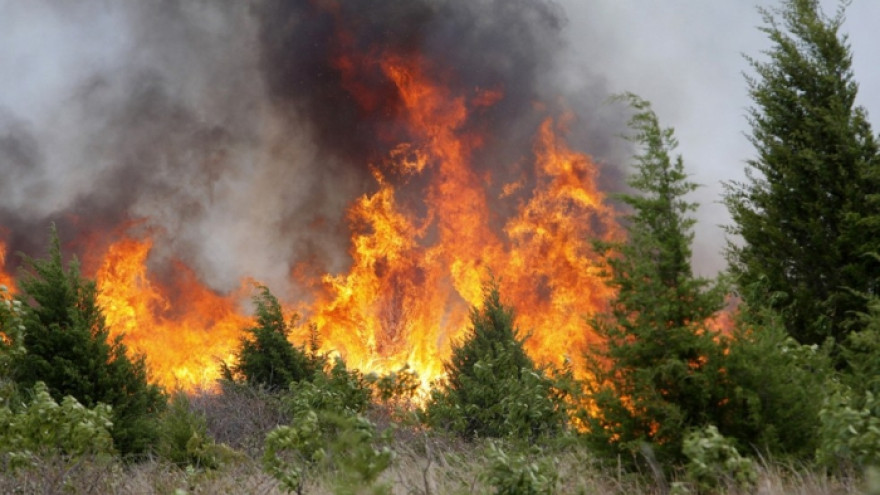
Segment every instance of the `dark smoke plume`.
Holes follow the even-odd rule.
[[[11,250],[37,255],[46,244],[49,224],[55,221],[65,243],[88,261],[83,236],[104,246],[124,231],[149,231],[156,242],[151,262],[159,273],[171,258],[181,259],[218,291],[235,287],[242,276],[251,276],[291,295],[289,272],[302,261],[332,273],[347,266],[348,234],[344,211],[353,199],[376,188],[368,167],[382,160],[389,148],[407,137],[397,121],[401,95],[378,67],[356,81],[373,97],[369,102],[355,98],[337,60],[349,54],[422,56],[434,77],[463,95],[477,88],[503,90],[504,98],[484,111],[473,113],[462,129],[482,131],[488,137],[473,165],[503,181],[527,173],[534,134],[542,119],[558,110],[557,103],[584,110],[572,131],[573,145],[600,158],[614,156],[619,121],[608,127],[589,115],[606,96],[600,85],[591,86],[588,93],[560,96],[554,76],[562,46],[563,12],[551,1],[519,0],[252,0],[157,0],[138,2],[11,0],[2,3],[6,17],[0,24],[0,61],[6,71],[21,73],[21,83],[0,91],[0,229]],[[512,206],[497,204],[503,217]],[[408,194],[419,196],[418,180]]]

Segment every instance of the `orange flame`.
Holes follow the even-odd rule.
[[[516,309],[518,326],[529,335],[527,350],[539,363],[559,364],[568,358],[577,361],[594,340],[582,318],[604,308],[611,294],[601,278],[591,239],[618,239],[621,233],[597,183],[597,168],[588,157],[569,148],[562,137],[568,117],[544,120],[535,138],[533,170],[493,192],[492,181],[501,178],[478,174],[472,162],[484,139],[479,132],[464,129],[470,113],[483,111],[504,99],[503,88],[475,88],[462,95],[430,79],[427,63],[417,57],[386,56],[367,58],[340,55],[336,64],[354,98],[366,112],[395,101],[388,113],[406,127],[407,142],[392,142],[386,163],[372,169],[378,190],[356,199],[349,208],[352,265],[347,273],[323,275],[315,302],[306,309],[306,317],[318,327],[324,350],[338,352],[350,367],[382,373],[409,365],[427,383],[441,376],[452,345],[462,338],[468,326],[469,309],[482,303],[482,286],[490,272],[499,279],[503,298]],[[210,387],[219,374],[218,359],[231,360],[249,320],[236,305],[243,292],[220,296],[200,283],[193,271],[178,261],[172,283],[165,286],[149,276],[146,263],[153,241],[123,238],[109,246],[96,272],[101,306],[113,335],[122,334],[131,351],[145,354],[152,377],[165,387]],[[360,72],[381,73],[397,90],[397,100],[357,82]],[[495,201],[508,201],[515,213],[509,218],[498,218],[490,205]],[[415,176],[428,179],[417,197],[402,187]],[[305,327],[291,336],[296,343],[307,342]],[[403,185],[396,190],[391,177],[399,178]],[[350,45],[341,34],[340,47]]]
[[[242,330],[251,321],[237,312],[234,298],[219,296],[202,285],[192,271],[180,263],[176,265],[175,288],[162,287],[149,278],[145,264],[152,245],[151,241],[124,238],[110,246],[96,275],[99,293],[98,302],[104,313],[112,336],[123,334],[125,343],[132,352],[145,355],[152,379],[169,389],[177,388],[191,390],[198,387],[210,388],[219,377],[218,360],[232,361]],[[172,303],[171,292],[181,295]]]
[[[0,285],[5,285],[10,292],[15,292],[15,282],[12,276],[5,272],[7,248],[4,241],[0,240]]]
[[[380,190],[358,199],[349,212],[353,233],[351,253],[353,264],[348,274],[323,277],[327,293],[311,309],[326,348],[340,352],[350,365],[364,370],[387,371],[409,364],[427,382],[442,375],[442,362],[467,328],[469,307],[481,304],[482,285],[490,271],[500,278],[504,297],[517,309],[519,327],[531,334],[526,347],[538,362],[560,364],[566,357],[578,360],[591,340],[582,318],[605,306],[610,293],[600,277],[590,239],[597,237],[607,239],[620,235],[612,214],[596,184],[597,169],[588,158],[567,148],[550,118],[543,123],[535,146],[537,187],[499,234],[492,231],[486,178],[477,176],[471,164],[472,152],[481,144],[480,136],[464,134],[461,128],[468,116],[467,97],[455,94],[425,78],[420,60],[389,57],[379,62],[384,73],[396,84],[403,104],[402,114],[414,139],[402,146],[420,156],[418,168],[391,155],[392,164],[400,174],[428,173],[432,179],[423,194],[424,212],[421,216],[399,205],[392,187],[378,170],[373,170]],[[478,91],[473,99],[477,105],[491,105],[504,95]]]

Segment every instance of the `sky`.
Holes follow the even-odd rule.
[[[723,189],[720,182],[742,179],[746,160],[753,158],[753,149],[746,137],[748,126],[745,116],[750,104],[743,73],[751,70],[743,54],[759,58],[762,50],[769,48],[768,39],[757,28],[764,24],[756,6],[771,7],[777,2],[739,0],[562,0],[569,22],[567,29],[569,57],[573,64],[570,84],[576,85],[579,72],[597,72],[593,67],[599,66],[610,92],[632,91],[651,101],[662,124],[675,129],[686,168],[694,181],[703,186],[693,196],[700,205],[694,248],[694,270],[705,275],[712,275],[725,264],[722,254],[726,241],[721,225],[730,223],[726,208],[719,203]],[[880,2],[873,0],[854,0],[847,9],[843,32],[849,35],[853,56],[853,69],[860,89],[858,103],[866,108],[876,133],[880,124],[880,68],[876,53],[879,41]],[[835,1],[824,0],[820,3],[827,14],[833,15],[838,5]]]
[[[27,152],[29,135],[40,141],[33,151],[43,162],[73,164],[50,167],[55,188],[43,189],[39,201],[33,201],[36,176],[26,170],[2,168],[4,181],[21,187],[0,187],[0,203],[26,218],[73,202],[78,192],[93,188],[94,176],[83,173],[82,163],[94,174],[110,169],[109,161],[131,158],[107,153],[107,163],[89,163],[96,144],[83,136],[113,134],[112,120],[96,124],[87,117],[103,108],[115,108],[124,99],[118,91],[128,90],[143,73],[126,73],[126,67],[160,67],[148,76],[160,79],[168,74],[187,73],[187,78],[165,77],[167,93],[188,102],[190,111],[172,115],[186,130],[207,118],[209,123],[236,120],[242,113],[239,107],[211,110],[219,100],[230,101],[228,94],[257,109],[266,101],[252,82],[236,76],[254,70],[249,40],[228,35],[253,28],[238,17],[222,17],[205,2],[182,2],[181,15],[198,17],[198,33],[187,33],[188,24],[173,18],[130,16],[130,10],[153,12],[122,0],[99,0],[77,3],[60,0],[0,0],[0,130],[11,132],[18,150]],[[607,93],[631,91],[651,101],[663,125],[675,128],[685,164],[694,181],[702,185],[692,198],[700,204],[694,249],[694,265],[696,272],[710,276],[724,268],[725,235],[721,227],[730,221],[721,200],[722,182],[741,179],[746,162],[752,155],[745,115],[750,103],[742,73],[750,70],[742,54],[758,56],[768,45],[754,1],[739,0],[555,0],[565,13],[564,38],[568,42],[561,59],[560,84],[572,95],[594,98],[597,83]],[[852,0],[842,31],[850,35],[856,79],[860,84],[859,101],[877,128],[880,111],[880,67],[875,58],[880,1]],[[277,195],[266,194],[226,231],[212,231],[212,245],[276,244],[273,223],[295,218],[296,204],[287,199],[291,191],[279,191]],[[249,144],[272,138],[252,134],[246,120],[227,130],[243,144],[238,149],[242,160],[266,161],[265,152]],[[281,260],[290,260],[293,247],[260,258],[262,265],[244,267],[214,285],[229,285],[241,275],[269,276]],[[197,217],[191,237],[174,238],[175,249],[193,249],[214,221],[228,212],[220,211]],[[205,272],[221,274],[236,251],[212,252],[213,260],[205,258]],[[272,169],[251,182],[277,188],[292,171]],[[108,145],[150,153],[149,143],[128,143],[124,134]],[[176,220],[180,213],[145,200],[136,205]],[[215,193],[196,184],[190,196],[180,198],[180,202],[197,202],[197,195]],[[309,155],[307,143],[293,143],[284,154]],[[303,184],[299,192],[320,191],[322,176]],[[174,182],[155,179],[157,189],[176,190]],[[282,218],[265,217],[285,206],[291,210]],[[833,13],[838,2],[822,0],[827,13]],[[193,143],[173,141],[184,151]],[[138,129],[146,138],[158,130]],[[253,131],[272,134],[272,125]],[[242,177],[230,170],[229,181]],[[759,5],[770,6],[776,2],[760,0]],[[234,196],[237,188],[222,184]],[[179,49],[182,40],[190,50]],[[193,182],[201,177],[193,170]],[[266,228],[252,230],[254,223]]]

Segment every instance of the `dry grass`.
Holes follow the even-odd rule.
[[[275,480],[262,472],[258,462],[249,458],[215,471],[198,471],[183,469],[158,460],[149,460],[129,465],[114,461],[87,459],[68,461],[58,458],[40,459],[33,467],[12,472],[0,470],[0,494],[209,494],[230,493],[271,495],[286,493]],[[483,446],[454,440],[411,435],[406,442],[396,441],[393,446],[397,455],[393,466],[384,473],[380,481],[388,489],[384,492],[397,495],[481,494],[493,492],[480,475],[486,468]],[[584,448],[576,447],[561,450],[552,454],[558,477],[556,494],[662,494],[662,490],[648,478],[597,466]],[[829,477],[814,471],[782,465],[763,465],[757,486],[747,491],[730,490],[723,492],[733,495],[744,493],[771,495],[839,495],[864,493],[856,477]],[[305,493],[319,495],[332,494],[333,473],[323,473],[307,483]]]
[[[277,494],[286,493],[275,480],[261,470],[260,461],[263,439],[269,430],[290,420],[275,396],[245,388],[232,388],[219,395],[203,394],[190,397],[190,407],[206,416],[209,434],[217,441],[228,444],[245,455],[215,472],[181,468],[159,459],[148,459],[130,463],[94,458],[71,460],[56,457],[39,459],[29,468],[12,471],[0,461],[0,494],[246,494]],[[380,493],[399,495],[483,494],[493,492],[483,476],[490,464],[485,456],[486,446],[483,442],[468,443],[453,437],[439,437],[417,427],[400,426],[398,418],[387,410],[377,409],[371,412],[371,420],[381,428],[395,426],[391,448],[395,453],[394,463],[379,479],[386,489]],[[545,448],[542,455],[550,460],[557,477],[556,494],[664,494],[664,483],[654,480],[647,472],[642,475],[627,473],[615,465],[603,466],[581,445]],[[754,493],[768,495],[839,495],[863,493],[858,476],[830,477],[804,466],[791,466],[766,460],[761,466],[758,485],[747,491],[726,490],[727,494]],[[305,493],[321,495],[333,493],[334,473],[316,473],[306,484]]]

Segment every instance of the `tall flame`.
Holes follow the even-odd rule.
[[[5,270],[6,262],[7,249],[5,241],[0,240],[0,285],[4,285],[11,291],[15,291],[15,282],[13,277],[4,271]]]
[[[210,388],[219,377],[219,360],[231,362],[243,328],[249,323],[249,319],[238,312],[234,297],[224,297],[216,294],[202,285],[192,271],[184,265],[177,263],[174,287],[163,287],[150,280],[146,270],[146,259],[152,247],[152,241],[123,238],[110,246],[96,275],[99,293],[98,302],[104,313],[112,336],[122,334],[126,344],[133,353],[144,355],[152,378],[167,388],[193,389],[197,387]],[[172,301],[170,293],[181,294],[180,298]]]
[[[516,180],[479,171],[474,162],[487,137],[471,119],[505,100],[504,87],[457,89],[443,81],[454,78],[418,55],[367,50],[366,55],[352,54],[354,42],[340,31],[335,42],[339,53],[332,64],[361,111],[373,115],[379,109],[394,125],[376,132],[387,155],[371,167],[377,189],[354,200],[349,207],[351,267],[344,273],[326,274],[313,284],[319,287],[312,303],[303,307],[304,316],[318,328],[324,350],[338,352],[350,366],[366,371],[390,371],[408,364],[427,382],[439,377],[453,344],[461,340],[468,327],[469,308],[481,305],[483,286],[490,274],[499,280],[503,299],[516,309],[518,327],[530,336],[525,346],[538,362],[558,364],[567,359],[577,360],[593,340],[582,319],[604,307],[611,295],[599,273],[599,260],[591,246],[592,239],[617,239],[621,233],[597,183],[597,166],[585,155],[568,148],[564,137],[570,116],[545,116],[529,151],[518,160],[533,165]],[[118,239],[108,247],[95,271],[100,303],[113,334],[122,334],[132,352],[145,354],[151,375],[164,386],[188,389],[209,385],[219,376],[218,359],[231,360],[250,318],[238,307],[246,289],[222,296],[204,286],[190,268],[177,261],[171,283],[160,283],[146,268],[153,241],[147,237]],[[296,344],[305,342],[308,335],[305,327],[291,335]],[[386,84],[377,89],[361,80],[374,80],[380,74]],[[11,279],[0,272],[0,283],[11,284]],[[504,215],[494,209],[496,204],[506,204]],[[6,249],[0,243],[0,267]]]
[[[478,91],[471,95],[456,95],[426,78],[420,60],[389,57],[379,62],[384,73],[395,83],[403,103],[402,116],[414,141],[402,146],[418,159],[392,161],[393,172],[404,174],[430,174],[431,179],[423,194],[423,214],[402,207],[396,200],[395,191],[379,170],[373,170],[380,190],[359,198],[348,213],[354,232],[351,251],[353,265],[347,274],[323,277],[327,293],[312,309],[326,348],[338,350],[351,365],[362,369],[386,371],[409,364],[427,381],[442,375],[442,362],[466,330],[469,307],[481,305],[483,283],[490,272],[501,280],[504,297],[516,307],[518,325],[531,335],[526,347],[538,361],[559,364],[566,358],[578,359],[590,340],[582,318],[604,306],[610,294],[599,274],[590,239],[615,237],[619,231],[596,183],[597,169],[586,156],[569,149],[558,135],[559,127],[549,118],[544,122],[534,145],[536,188],[519,206],[517,214],[506,222],[502,233],[493,232],[487,178],[477,176],[471,163],[473,151],[481,144],[481,137],[461,131],[468,114],[468,100],[475,106],[490,105],[504,97],[500,91]],[[510,195],[516,184],[503,188]]]

